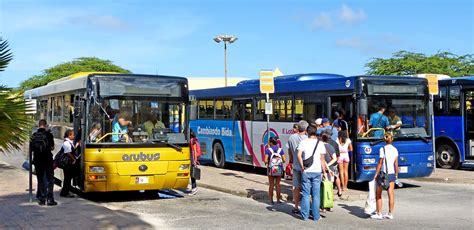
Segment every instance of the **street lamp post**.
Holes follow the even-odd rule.
[[[224,42],[224,63],[225,81],[225,86],[227,86],[227,43],[231,44],[231,43],[235,42],[238,38],[232,35],[219,35],[214,38],[214,41],[218,43],[223,42]]]

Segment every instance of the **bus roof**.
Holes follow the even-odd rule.
[[[372,76],[366,75],[346,77],[346,76],[336,74],[318,73],[305,73],[301,74],[286,75],[274,78],[275,92],[281,93],[302,92],[309,92],[318,89],[322,91],[341,90],[354,90],[354,84],[357,79],[384,80],[388,79],[393,80],[404,78],[403,81],[426,81],[425,79],[412,77],[413,76]],[[256,95],[260,94],[259,79],[254,79],[250,80],[246,80],[239,83],[235,86],[197,90],[193,90],[189,93],[199,98],[208,97],[236,97],[248,95]]]
[[[73,91],[85,89],[87,82],[87,78],[93,76],[99,77],[104,76],[110,76],[125,77],[129,76],[138,77],[156,77],[167,78],[186,81],[187,83],[187,79],[183,77],[166,76],[158,75],[132,74],[125,74],[110,72],[81,72],[56,80],[52,81],[46,85],[28,90],[24,94],[24,98],[30,99],[35,98],[40,96],[49,95],[60,94],[60,93]]]
[[[444,85],[469,84],[474,84],[474,76],[465,76],[461,77],[454,77],[447,79],[440,80],[439,83],[440,85]]]

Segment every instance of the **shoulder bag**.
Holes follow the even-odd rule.
[[[303,160],[303,165],[305,168],[309,168],[313,163],[313,158],[318,145],[319,145],[319,140],[317,140],[317,142],[312,154],[311,157],[308,158]]]
[[[384,156],[385,156],[383,160],[385,165],[385,170],[386,168],[387,172],[383,172],[385,171],[381,170],[377,178],[377,183],[382,189],[387,190],[389,189],[390,181],[389,183],[388,173],[388,169],[386,159],[387,157],[384,146],[383,148]]]

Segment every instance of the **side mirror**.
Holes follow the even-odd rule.
[[[190,120],[197,120],[198,118],[198,106],[196,105],[191,105],[189,106],[190,110]]]
[[[359,99],[358,102],[357,106],[358,114],[361,115],[367,115],[368,113],[368,106],[367,99]]]

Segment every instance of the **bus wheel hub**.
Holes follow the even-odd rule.
[[[441,159],[446,162],[450,162],[451,158],[451,154],[450,156],[449,152],[443,151],[441,154]]]

